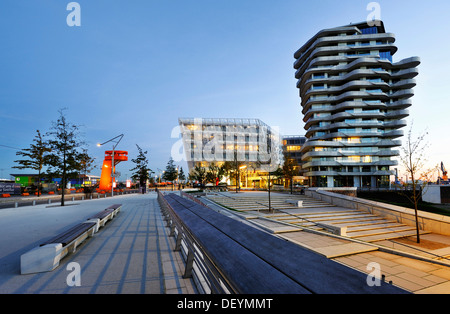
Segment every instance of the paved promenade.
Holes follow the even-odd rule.
[[[191,279],[182,279],[183,262],[179,253],[173,251],[174,241],[169,237],[162,218],[155,192],[144,195],[137,194],[118,196],[111,198],[84,201],[66,202],[66,206],[62,207],[57,204],[5,209],[0,209],[0,294],[75,294],[79,293],[86,294],[195,294]],[[123,207],[118,215],[97,233],[78,247],[76,252],[65,257],[58,268],[51,272],[26,275],[20,275],[20,256],[41,243],[72,226],[116,203],[122,203]],[[72,275],[73,268],[66,268],[72,262],[79,263],[81,272],[80,277],[81,285],[72,287],[67,284],[67,277],[74,279]]]

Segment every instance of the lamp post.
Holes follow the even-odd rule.
[[[122,139],[124,135],[125,134],[121,134],[121,135],[115,137],[101,144],[97,144],[98,147],[102,146],[110,142],[113,142],[117,144],[113,145],[112,153],[111,172],[111,197],[113,197],[114,193],[113,191],[114,189],[113,183],[115,175],[114,172],[115,164],[114,166],[114,161],[115,149],[119,143]]]

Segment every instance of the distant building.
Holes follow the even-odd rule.
[[[306,137],[302,136],[283,136],[282,141],[282,150],[284,158],[294,159],[298,166],[298,172],[299,172],[298,176],[294,177],[294,184],[308,184],[307,179],[309,178],[304,177],[305,171],[303,168],[302,153],[302,148],[306,141]]]
[[[394,34],[386,32],[383,22],[375,21],[373,27],[365,22],[320,31],[293,55],[296,60],[294,64],[303,110],[307,142],[302,147],[305,176],[310,177],[310,186],[321,187],[382,187],[389,186],[390,176],[395,174],[392,167],[398,165],[394,158],[400,154],[395,148],[401,146],[400,138],[405,134],[400,129],[408,125],[404,119],[409,115],[407,108],[412,105],[413,87],[417,85],[414,79],[418,74],[419,57],[412,57],[394,63],[393,56],[397,51]]]
[[[12,177],[14,177],[14,182],[21,185],[21,187],[28,187],[37,186],[38,174],[11,174]],[[81,175],[76,179],[69,179],[68,182],[73,187],[78,187],[85,186],[96,185],[100,178],[99,176],[87,175]],[[45,182],[48,181],[45,174],[41,174],[41,182]],[[60,178],[52,179],[52,183],[60,184],[61,180]]]
[[[280,138],[277,131],[258,119],[228,119],[180,118],[179,121],[187,163],[190,171],[196,166],[208,167],[211,163],[220,166],[227,162],[239,162],[244,170],[241,172],[246,175],[244,182],[246,186],[253,185],[258,185],[265,180],[260,174],[264,172],[276,170],[281,161],[281,147]]]

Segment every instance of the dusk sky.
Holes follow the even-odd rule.
[[[67,107],[66,116],[69,121],[80,125],[90,153],[96,158],[97,168],[93,173],[99,175],[105,149],[95,145],[123,133],[124,137],[116,149],[129,151],[129,159],[136,158],[136,144],[148,151],[151,169],[157,173],[165,168],[177,139],[171,137],[172,129],[177,126],[179,117],[206,118],[258,118],[271,126],[278,127],[283,135],[303,135],[305,131],[293,64],[295,51],[320,30],[365,21],[369,13],[367,6],[371,1],[351,0],[322,0],[314,1],[292,0],[177,0],[165,1],[143,0],[77,0],[81,8],[81,26],[68,27],[66,20],[68,0],[1,0],[0,5],[0,37],[2,41],[0,58],[0,178],[9,178],[10,173],[29,173],[34,171],[11,169],[17,157],[15,149],[29,148],[38,128],[44,134],[58,117],[58,109]],[[444,162],[450,170],[450,146],[449,133],[450,105],[449,92],[450,80],[449,1],[390,1],[378,1],[387,32],[395,33],[398,49],[393,62],[412,56],[420,56],[419,75],[408,122],[413,121],[417,134],[428,128],[430,147],[427,153],[430,167]],[[116,167],[124,180],[134,165],[129,161]],[[182,166],[187,171],[186,162],[178,162]]]

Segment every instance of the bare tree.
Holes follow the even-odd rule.
[[[429,146],[428,142],[425,141],[425,138],[428,134],[428,132],[424,132],[415,139],[414,140],[412,132],[413,128],[413,124],[412,123],[406,139],[406,141],[401,150],[400,160],[411,179],[412,185],[412,194],[407,196],[409,200],[413,203],[415,212],[417,243],[420,243],[420,237],[418,217],[418,205],[421,198],[421,189],[418,190],[419,185],[419,181],[425,177],[427,172],[423,169],[426,162],[426,151]]]

